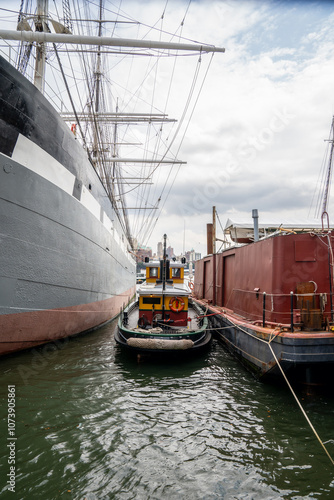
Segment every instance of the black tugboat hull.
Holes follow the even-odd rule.
[[[172,357],[180,356],[182,357],[192,355],[203,352],[209,348],[212,338],[211,333],[206,333],[203,337],[201,341],[195,345],[188,348],[182,347],[182,339],[175,341],[181,343],[179,348],[176,347],[168,349],[169,348],[148,348],[137,346],[132,346],[127,343],[122,335],[122,331],[118,330],[115,334],[115,339],[117,343],[123,348],[132,353],[137,354],[144,354],[158,356],[174,356]],[[153,339],[156,340],[161,340],[159,339]]]

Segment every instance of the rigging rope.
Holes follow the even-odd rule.
[[[319,218],[326,209],[328,204],[329,192],[329,186],[331,181],[332,173],[333,147],[334,121],[333,117],[330,130],[329,137],[327,141],[327,147],[324,153],[322,164],[315,187],[311,203],[309,212],[309,214],[313,205],[316,194],[318,192],[317,200],[314,211],[314,216]]]
[[[109,180],[110,174],[109,163],[106,163],[105,144],[112,142],[109,129],[103,130],[98,126],[96,114],[90,109],[93,115],[91,127],[87,122],[79,123],[78,114],[74,108],[73,100],[70,96],[68,84],[65,82],[81,136],[91,161],[100,165],[98,173],[111,199],[119,197],[124,201],[131,193],[135,194],[136,207],[140,206],[145,199],[147,211],[143,212],[138,208],[131,216],[131,223],[134,227],[136,235],[141,238],[141,242],[145,243],[151,235],[164,207],[179,171],[175,166],[168,167],[168,171],[160,169],[161,165],[158,160],[154,166],[143,166],[140,173],[141,181],[133,188],[126,188],[121,179],[126,170],[132,170],[116,163],[112,167],[117,173],[113,176],[120,179],[112,184]],[[151,136],[155,136],[155,142],[153,150],[153,158],[158,159],[160,148],[164,148],[162,159],[171,153],[171,148],[175,143],[182,127],[186,126],[178,148],[179,152],[205,80],[205,76],[192,109],[190,108],[194,98],[196,85],[199,77],[200,63],[199,59],[179,124],[172,136],[165,139],[162,136],[164,128],[163,123],[158,129],[152,122],[147,133],[145,143],[145,156],[148,156],[151,143]],[[84,110],[91,105],[96,87],[90,76],[88,65],[90,59],[94,63],[94,54],[87,55],[83,50],[80,59],[88,90],[88,100],[86,104],[82,102],[85,97],[79,88],[80,82],[78,78],[74,78],[78,99],[74,102]],[[79,31],[92,34],[90,23],[84,24],[83,19],[94,19],[94,15],[90,15],[90,8],[98,8],[97,4],[86,2],[80,4],[78,0],[73,1],[75,17]],[[158,87],[158,70],[162,56],[166,58],[166,52],[156,51],[157,59],[153,64],[149,64],[145,74],[138,88],[147,84],[147,79],[153,75],[153,95],[151,95],[150,108],[151,113],[156,109],[154,103]],[[154,26],[148,26],[142,23],[137,23],[138,27],[146,28],[145,36],[152,30],[157,30],[159,24],[159,34],[167,33],[174,39],[176,34],[169,33],[163,30],[168,3],[166,0],[162,14]],[[171,98],[171,91],[177,60],[175,56],[168,86],[166,90],[165,111]],[[117,21],[122,18],[129,20],[121,10],[120,2],[113,13],[118,20],[113,22],[111,32],[115,32]],[[122,207],[124,217],[119,217],[121,225],[129,236],[130,230],[126,222],[127,216],[127,210],[125,200]],[[182,30],[191,2],[189,0],[181,23],[176,31]],[[71,73],[75,76],[75,67],[69,51],[67,51],[68,60]],[[111,107],[106,106],[108,97],[101,93],[101,108],[106,107],[106,111],[110,111]],[[93,159],[90,154],[90,144],[95,139],[95,150]],[[157,183],[152,186],[146,182],[152,178],[156,171],[159,176],[153,180]],[[135,104],[134,100],[135,94],[131,94],[125,105]],[[159,196],[157,184],[161,176],[163,185]],[[185,124],[186,114],[191,111],[189,121]],[[168,183],[173,176],[173,183],[167,192]],[[124,62],[125,57],[120,57],[116,63]],[[114,202],[114,209],[119,212],[118,205]],[[137,96],[138,103],[145,100]],[[62,73],[65,81],[65,70],[61,68]],[[54,47],[59,64],[59,56]],[[156,209],[160,208],[158,218]],[[98,13],[95,18],[100,19]],[[113,88],[117,85],[112,82]],[[176,36],[181,37],[181,32]],[[149,200],[158,200],[153,202]]]
[[[161,213],[162,207],[158,216],[154,221],[155,212],[152,210],[143,214],[139,210],[133,214],[135,232],[137,239],[141,239],[142,243],[146,243],[152,233]],[[152,188],[148,187],[146,181],[151,178],[160,166],[160,162],[149,170],[150,173],[144,172],[144,166],[141,172],[142,180],[137,186],[124,192],[127,195],[136,190],[136,198],[137,202],[142,199],[149,199],[155,196],[156,187]],[[169,144],[165,144],[166,149],[163,155],[163,160],[171,149],[171,147],[175,141],[178,134],[182,126],[192,98],[199,73],[199,66],[201,61],[199,61],[185,107],[181,118],[181,122],[173,136],[172,140]],[[160,195],[152,208],[157,208],[164,194],[168,182],[174,167],[171,167],[165,181]],[[159,145],[162,140],[161,135],[163,126],[156,133],[157,140],[155,150],[157,155]],[[175,61],[166,100],[165,108],[169,100],[170,90],[176,63],[176,59]],[[160,59],[165,54],[161,53],[157,61],[150,71],[157,71],[157,67]],[[186,15],[189,8],[190,2],[189,2],[186,13],[180,25],[183,26]],[[185,135],[184,133],[177,151],[179,151]],[[191,115],[192,115],[199,96],[197,96]],[[165,204],[169,195],[170,188],[163,203]],[[179,167],[175,174],[173,184],[179,171]],[[159,31],[161,35],[163,31],[161,26]],[[164,20],[164,13],[160,18]],[[190,118],[186,129],[188,129]],[[141,220],[141,224],[139,227],[139,220]],[[202,83],[201,90],[204,85]],[[153,105],[153,99],[151,104]],[[160,174],[158,169],[159,176]]]
[[[185,129],[178,148],[177,153],[179,152],[187,131],[196,106],[201,92],[203,88],[208,72],[212,62],[213,56],[215,54],[211,54],[211,59],[206,71],[196,99],[186,127]],[[158,216],[155,221],[154,225],[150,233],[147,238],[147,242],[150,237],[157,222],[161,214],[167,200],[169,196],[171,190],[173,186],[180,168],[180,166],[179,166],[172,182],[165,198],[165,200],[161,208]],[[163,192],[166,186],[166,182],[164,186],[162,193]],[[173,140],[174,141],[176,137],[175,133]],[[201,60],[199,60],[200,64]]]
[[[177,61],[177,58],[174,58],[174,62],[169,81],[169,84],[163,111],[163,114],[166,114],[167,107],[169,102],[171,93],[172,85],[174,78]],[[148,234],[149,228],[152,224],[154,219],[153,220],[154,213],[150,214],[147,214],[147,216],[143,221],[140,231],[144,232],[143,239],[145,234],[144,229],[146,225],[147,227],[146,233]],[[157,140],[156,147],[156,154],[158,154],[158,148],[162,141],[162,137],[163,123],[162,123],[160,128],[159,135],[159,143]],[[181,30],[178,36],[178,40],[180,40],[182,35],[182,29],[187,10],[181,23]],[[161,170],[159,167],[158,172],[158,176],[156,180],[156,186],[158,185]],[[161,193],[156,204],[157,208],[159,204],[163,193]],[[162,20],[164,17],[168,2],[167,0],[163,14],[161,18]],[[163,29],[163,25],[161,22],[160,31],[160,40],[161,38]],[[154,188],[152,198],[154,198],[157,190],[157,187]],[[175,33],[172,38],[173,40],[177,33]],[[172,172],[173,167],[170,168],[170,173]],[[168,152],[170,150],[170,146],[167,149]],[[152,176],[154,171],[151,171],[151,176]],[[169,179],[169,174],[166,181]],[[177,134],[179,129],[178,128],[176,134]]]

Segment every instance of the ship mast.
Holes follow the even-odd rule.
[[[130,209],[126,205],[119,164],[123,163],[164,164],[181,164],[186,163],[175,159],[170,160],[165,155],[154,160],[126,158],[119,157],[116,145],[118,123],[126,121],[151,123],[156,122],[171,122],[167,115],[154,113],[130,115],[119,113],[117,108],[115,114],[105,110],[104,96],[101,89],[102,85],[102,47],[114,47],[114,53],[118,54],[127,53],[126,48],[168,51],[169,56],[181,51],[203,53],[225,52],[226,49],[204,44],[156,41],[143,39],[137,40],[102,36],[102,28],[103,0],[99,0],[99,27],[97,36],[73,35],[68,28],[50,18],[55,33],[50,31],[48,24],[48,0],[37,0],[37,14],[34,18],[36,31],[32,31],[25,19],[18,28],[19,31],[0,30],[0,38],[8,40],[15,40],[31,44],[36,42],[36,61],[34,81],[37,88],[43,93],[45,81],[46,43],[53,43],[62,72],[63,72],[56,49],[56,44],[75,45],[95,45],[97,55],[94,76],[94,89],[89,100],[89,114],[85,117],[76,111],[70,95],[69,95],[74,112],[63,115],[64,121],[74,120],[78,123],[81,131],[80,120],[90,121],[92,125],[91,136],[91,148],[87,148],[89,158],[101,177],[113,206],[118,215],[130,243],[131,241],[128,213]],[[110,141],[100,127],[100,121],[106,125],[114,124],[114,139],[115,145],[112,157],[106,154],[105,144],[110,145]],[[66,6],[66,21],[70,21],[68,1],[62,0]],[[138,185],[145,184],[150,176],[146,175]],[[69,92],[64,73],[63,75],[68,94]],[[86,140],[82,131],[81,132],[85,144]],[[119,196],[121,206],[117,206]],[[150,211],[157,208],[149,207]],[[149,209],[145,206],[139,209]],[[122,210],[123,217],[119,217]]]
[[[96,69],[94,74],[95,80],[95,103],[94,107],[95,115],[100,112],[100,96],[101,74],[101,46],[98,46],[96,62]],[[99,149],[98,144],[98,133],[97,126],[95,126],[94,129],[93,153],[93,157],[98,158],[98,153]],[[102,35],[102,0],[100,0],[99,13],[99,21],[98,36],[101,37]]]
[[[163,259],[161,262],[160,269],[161,275],[160,277],[162,281],[162,319],[164,322],[165,318],[165,306],[164,293],[166,289],[166,282],[168,278],[169,268],[169,260],[167,264],[167,253],[166,246],[167,236],[165,233],[163,236],[164,243],[163,241]]]
[[[36,59],[34,79],[34,83],[35,85],[41,93],[44,93],[45,79],[45,64],[46,56],[45,43],[41,42],[36,44]],[[35,21],[36,31],[39,32],[43,32],[45,27],[47,27],[46,22],[47,17],[48,13],[48,0],[37,0],[37,17]]]
[[[101,45],[97,46],[96,67],[94,75],[95,85],[95,93],[93,129],[93,143],[92,152],[94,160],[94,166],[102,172],[108,172],[108,163],[112,163],[111,182],[106,181],[111,191],[111,199],[113,199],[115,211],[120,212],[115,201],[116,196],[115,187],[115,183],[117,183],[119,196],[124,223],[124,227],[128,241],[129,241],[132,248],[132,241],[130,227],[127,210],[123,189],[122,182],[119,182],[119,177],[115,175],[116,171],[120,171],[117,167],[119,161],[117,147],[117,120],[114,124],[114,140],[112,156],[113,161],[104,154],[104,146],[98,143],[104,143],[105,138],[100,129],[100,120],[98,119],[101,112],[101,107],[103,107],[103,100],[101,95],[102,89],[102,62]],[[103,0],[99,1],[98,37],[102,38],[102,32]],[[115,116],[118,114],[118,107],[117,105]],[[109,173],[106,173],[106,180],[109,176]]]

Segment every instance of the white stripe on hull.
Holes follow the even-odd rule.
[[[75,181],[75,176],[50,155],[37,145],[19,133],[19,135],[12,155],[12,159],[17,162],[56,185],[61,189],[71,195],[72,195]]]

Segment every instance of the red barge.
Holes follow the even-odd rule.
[[[330,229],[324,230],[321,224],[313,226],[291,225],[285,228],[273,225],[257,225],[257,209],[253,214],[255,224],[236,224],[229,220],[224,230],[234,245],[220,253],[212,253],[195,264],[194,298],[201,305],[207,304],[212,326],[216,331],[219,340],[251,370],[261,379],[280,377],[283,370],[291,380],[311,384],[329,382],[334,370],[334,323],[333,300],[333,252],[334,234]]]

